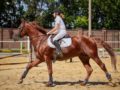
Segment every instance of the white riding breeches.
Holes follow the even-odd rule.
[[[66,30],[59,30],[58,34],[53,38],[53,41],[58,40],[62,38],[67,34]]]

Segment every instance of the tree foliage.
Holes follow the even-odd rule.
[[[119,10],[120,6],[120,0],[93,0],[92,7],[93,5],[92,9],[93,19],[93,27],[95,28],[99,28],[104,27],[110,29],[119,29],[120,27],[120,22],[119,24],[120,20],[120,13],[119,15],[120,11],[120,8]]]
[[[7,27],[16,27],[20,24],[18,22],[21,17],[22,16],[24,12],[23,9],[23,5],[20,5],[20,0],[15,1],[17,0],[0,0],[0,26]]]
[[[54,10],[55,9],[61,9],[63,12],[65,16],[65,18],[64,20],[67,27],[68,28],[80,28],[80,27],[84,28],[88,28],[88,0],[0,0],[0,26],[7,27],[16,27],[20,24],[20,20],[21,18],[25,18],[27,20],[31,21],[35,20],[45,27],[49,28],[52,27],[52,22],[54,22],[54,18],[52,17],[52,13]],[[120,29],[120,7],[120,0],[92,0],[92,28],[97,29],[103,28],[114,29]]]

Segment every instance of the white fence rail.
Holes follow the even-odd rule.
[[[16,49],[19,50],[20,50],[21,55],[23,52],[23,48],[25,46],[23,46],[25,42],[27,44],[26,49],[24,49],[25,50],[27,50],[27,52],[30,52],[30,42],[28,37],[27,40],[15,41],[0,41],[0,43],[4,43],[5,44],[6,43],[7,45],[7,43],[15,45],[13,44],[15,43],[19,43],[20,46]],[[11,50],[16,48],[10,48]],[[8,48],[10,47],[6,48],[6,49],[10,49]],[[1,49],[2,49],[2,48],[1,47]]]
[[[111,43],[116,43],[114,44],[119,43],[120,43],[120,41],[106,41],[104,42]]]
[[[17,41],[0,41],[1,44],[1,42],[5,44],[6,43],[19,43],[19,45],[20,45],[18,49],[20,52],[18,53],[22,54],[23,53],[23,48],[25,42],[27,46],[26,45],[26,49],[25,48],[24,50],[27,50],[28,53],[29,51],[29,58],[30,56],[30,42],[28,37],[27,36],[27,40]],[[99,48],[99,50],[98,51],[100,52],[100,56],[101,54],[104,58],[105,54],[105,50],[103,48]],[[120,43],[120,41],[104,41],[107,42],[109,44],[116,44]],[[32,52],[33,54],[35,53],[33,52]],[[13,49],[15,48],[10,48]],[[117,49],[116,47],[115,49]],[[16,54],[18,54],[17,52]],[[33,51],[33,50],[32,49],[32,51]]]

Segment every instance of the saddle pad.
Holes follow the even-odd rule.
[[[64,38],[60,40],[61,43],[60,44],[61,49],[62,47],[66,47],[70,46],[72,42],[71,39],[72,38]],[[54,48],[56,47],[54,45],[51,41],[51,36],[49,36],[47,42],[49,47]]]

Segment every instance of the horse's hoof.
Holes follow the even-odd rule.
[[[85,86],[87,84],[85,82],[81,82],[80,84],[81,86]]]
[[[113,87],[117,86],[116,85],[115,83],[111,82],[110,82],[107,84]]]
[[[47,83],[46,86],[49,87],[54,87],[56,85],[53,83]]]
[[[23,80],[18,80],[20,81],[16,84],[20,84],[23,83]]]
[[[111,74],[107,73],[106,76],[110,83],[112,80]]]
[[[58,55],[61,59],[63,56],[62,52],[59,52]]]

